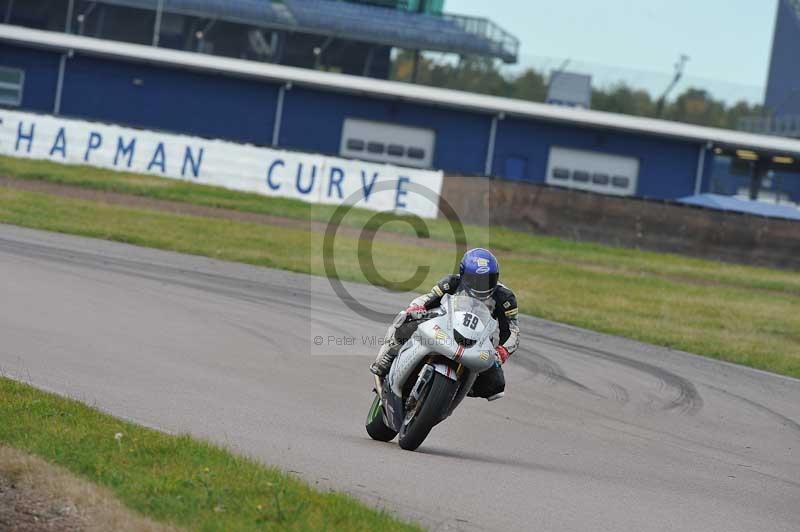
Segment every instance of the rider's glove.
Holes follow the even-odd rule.
[[[427,311],[424,305],[413,305],[407,308],[405,312],[408,317],[412,319],[420,319],[424,316]]]
[[[496,353],[499,360],[501,364],[504,364],[508,359],[510,355],[508,351],[504,346],[500,345],[496,347]]]

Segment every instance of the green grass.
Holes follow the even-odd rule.
[[[800,378],[800,275],[794,272],[740,266],[662,254],[571,242],[499,230],[486,233],[467,228],[471,244],[489,241],[497,250],[503,266],[502,279],[516,291],[522,312],[545,318],[695,353]],[[36,193],[0,188],[0,222],[112,240],[323,276],[322,234],[299,228],[274,230],[271,226],[121,207]],[[408,278],[416,260],[431,267],[421,289],[425,290],[446,272],[453,271],[454,259],[453,246],[443,243],[422,248],[410,242],[393,239],[391,233],[378,232],[373,254],[377,271],[391,282]],[[366,255],[355,237],[342,236],[336,240],[336,261],[339,278],[367,283],[358,260]],[[495,242],[508,244],[513,236],[513,253]]]
[[[762,268],[742,267],[681,256],[569,241],[563,239],[533,235],[501,227],[466,226],[470,241],[490,245],[495,249],[540,257],[548,260],[585,262],[598,267],[627,268],[654,274],[679,276],[689,281],[735,284],[760,288],[782,290],[788,285],[800,292],[800,275]],[[171,201],[295,219],[328,222],[337,207],[307,204],[301,201],[282,198],[268,198],[255,194],[153,176],[116,172],[88,166],[65,165],[50,162],[0,156],[0,175]],[[442,220],[426,221],[432,238],[447,241],[452,240],[452,231],[448,222]],[[361,228],[377,213],[370,211],[353,209],[344,221],[344,225]],[[406,222],[386,225],[385,230],[410,235],[414,232]],[[390,214],[384,219],[393,219]]]
[[[800,293],[800,275],[792,272],[734,265],[676,255],[577,242],[516,231],[502,227],[483,227],[467,225],[466,230],[471,244],[490,246],[494,249],[537,258],[551,262],[581,263],[589,267],[675,277],[687,282],[707,283]],[[295,219],[329,222],[337,207],[307,204],[301,201],[282,198],[269,198],[259,195],[153,176],[118,172],[87,166],[66,165],[49,162],[0,156],[0,176],[66,185],[184,203]],[[451,224],[442,220],[426,220],[431,238],[449,242],[452,238]],[[376,213],[354,208],[345,219],[342,225],[363,228]],[[383,227],[385,231],[413,235],[413,229],[406,223],[392,223]],[[383,219],[401,218],[382,214]]]
[[[420,530],[413,526],[404,524],[385,513],[372,510],[347,495],[320,492],[287,474],[233,454],[216,446],[184,436],[173,436],[123,421],[77,402],[39,391],[29,386],[0,377],[0,442],[64,467],[73,473],[110,489],[126,506],[153,519],[193,529],[214,531],[279,529],[284,530]]]
[[[268,198],[258,194],[242,192],[191,182],[146,175],[112,171],[89,166],[57,164],[53,162],[0,156],[0,175],[15,178],[131,195],[142,197],[286,218],[327,223],[337,210],[336,206],[310,204],[302,201],[284,198]],[[404,219],[390,214],[360,209],[352,209],[342,224],[360,229],[375,221],[376,213],[380,220]],[[514,244],[505,230],[471,226],[471,237],[487,242],[490,235],[506,235],[495,244],[499,246],[507,245],[510,250]],[[445,240],[452,240],[452,229],[447,221],[426,221],[431,238]],[[385,226],[386,231],[414,236],[414,229],[405,222]]]
[[[257,194],[234,191],[223,188],[152,176],[111,171],[89,166],[67,165],[50,162],[0,156],[0,176],[74,186],[96,190],[128,194],[137,196],[247,212],[303,220],[328,221],[337,207],[332,206],[312,205],[303,201],[281,198],[266,198]],[[364,210],[355,210],[348,219],[348,223],[360,228],[376,213]],[[399,231],[410,231],[405,227],[398,227]]]

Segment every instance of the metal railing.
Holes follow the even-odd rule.
[[[392,37],[385,44],[414,48],[414,34],[427,27],[431,31],[418,43],[421,48],[436,42],[444,43],[446,50],[456,53],[466,53],[489,54],[502,59],[506,63],[517,63],[520,44],[518,39],[488,19],[454,14],[440,15],[411,13],[400,9],[396,10],[367,3],[343,3],[339,9],[330,12],[330,0],[290,0],[279,2],[268,0],[240,0],[228,2],[221,0],[97,0],[98,3],[145,9],[161,12],[208,18],[216,18],[228,21],[290,31],[336,31],[338,21],[343,23],[344,27],[361,25],[374,31],[364,31],[359,34],[362,39],[381,41],[375,36]],[[395,14],[391,28],[369,28],[370,17],[387,16]],[[323,27],[316,23],[304,27],[301,21],[308,18],[309,13],[313,13],[314,5],[329,8],[319,14]],[[406,39],[396,33],[408,31]]]
[[[454,23],[467,33],[487,40],[494,44],[497,48],[498,55],[503,56],[504,60],[509,63],[516,63],[519,52],[520,42],[517,38],[490,20],[485,18],[444,13],[441,17]]]
[[[741,118],[738,125],[739,130],[752,133],[796,138],[800,138],[800,115],[782,115],[780,116],[761,116]]]

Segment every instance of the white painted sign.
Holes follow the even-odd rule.
[[[0,109],[0,154],[72,164],[87,165],[121,171],[141,173],[223,187],[230,189],[301,200],[310,203],[354,205],[365,209],[413,214],[426,218],[436,218],[443,179],[442,172],[410,168],[266,148],[187,136],[170,134]]]

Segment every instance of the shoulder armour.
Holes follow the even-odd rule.
[[[448,275],[443,278],[433,287],[433,291],[436,296],[441,297],[446,293],[449,294],[454,294],[457,290],[460,283],[460,275]]]
[[[494,297],[496,304],[495,308],[498,309],[498,313],[501,312],[508,318],[516,318],[518,314],[518,309],[516,297],[512,290],[502,284],[498,284],[493,297]]]

